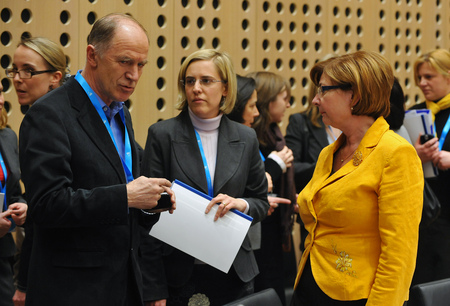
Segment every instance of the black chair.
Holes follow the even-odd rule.
[[[259,292],[252,294],[240,299],[234,301],[223,306],[278,306],[282,306],[281,300],[279,298],[276,292],[273,288],[269,288]]]
[[[411,288],[410,293],[409,301],[407,302],[407,306],[446,306],[450,305],[450,278],[421,284],[416,285]]]

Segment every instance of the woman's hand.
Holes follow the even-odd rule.
[[[423,144],[421,144],[420,140],[420,136],[419,136],[416,141],[414,145],[415,148],[420,159],[421,159],[422,163],[425,163],[429,161],[434,160],[438,157],[439,151],[439,145],[438,138],[435,137],[431,139]]]
[[[279,151],[276,151],[270,152],[276,154],[278,157],[282,159],[286,166],[288,168],[292,166],[292,163],[294,159],[293,153],[291,149],[290,149],[286,146],[285,145],[283,149]]]
[[[268,196],[268,200],[270,207],[268,211],[267,216],[270,216],[278,206],[278,204],[291,204],[291,202],[289,199],[277,197],[272,196]]]
[[[11,211],[11,216],[15,223],[20,226],[24,224],[26,219],[28,206],[24,203],[17,202],[17,203],[10,204],[8,207],[8,210]]]
[[[14,306],[24,306],[25,304],[26,297],[26,293],[24,292],[22,292],[16,289],[15,293],[13,297],[13,300]]]
[[[11,215],[11,211],[9,210],[3,211],[5,212],[0,213],[0,238],[7,234],[11,226],[11,221],[6,218]]]
[[[273,190],[273,183],[271,175],[267,172],[265,172],[268,183],[268,192],[272,192]]]
[[[220,194],[211,200],[211,201],[208,205],[205,211],[205,214],[209,213],[212,207],[218,203],[219,203],[217,211],[214,218],[214,221],[217,221],[217,219],[222,217],[231,209],[235,209],[241,212],[244,212],[247,207],[247,202],[241,199],[236,199],[225,194]]]
[[[433,164],[441,170],[448,170],[450,167],[450,152],[446,151],[440,151],[437,155],[433,160]]]

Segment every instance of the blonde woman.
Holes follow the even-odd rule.
[[[438,169],[438,177],[427,179],[427,182],[438,198],[441,204],[441,214],[429,227],[421,230],[420,235],[416,269],[413,280],[413,284],[417,284],[446,278],[450,278],[450,259],[448,255],[450,251],[450,209],[448,204],[450,197],[449,185],[450,181],[450,139],[448,135],[448,129],[450,118],[450,52],[443,49],[436,49],[423,55],[417,59],[414,65],[415,80],[416,84],[421,90],[425,98],[425,102],[415,105],[413,109],[430,109],[434,118],[435,132],[436,137],[422,144],[420,138],[412,140],[422,163],[432,161]]]
[[[227,118],[224,114],[228,114],[233,108],[236,100],[236,77],[230,57],[225,53],[209,49],[195,51],[185,59],[178,74],[179,109],[181,113],[175,118],[159,122],[150,126],[142,164],[142,175],[159,175],[171,181],[177,179],[206,194],[213,198],[204,213],[210,213],[211,206],[219,204],[215,219],[221,218],[234,209],[253,217],[253,224],[260,222],[266,216],[269,206],[267,199],[267,182],[262,161],[258,149],[258,142],[254,131],[250,128]],[[149,235],[141,247],[144,284],[144,299],[149,306],[156,301],[167,300],[167,305],[188,305],[189,301],[194,305],[222,305],[252,293],[254,289],[253,281],[259,270],[247,234],[228,274],[222,272],[166,244],[161,244]],[[157,252],[160,245],[161,252]]]

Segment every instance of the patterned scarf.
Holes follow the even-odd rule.
[[[450,93],[443,98],[437,102],[430,101],[426,100],[426,107],[431,110],[433,122],[434,122],[435,118],[435,115],[440,111],[446,109],[450,107]]]

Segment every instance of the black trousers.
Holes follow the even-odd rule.
[[[222,272],[206,264],[196,264],[192,275],[190,279],[186,284],[179,288],[169,287],[169,298],[167,301],[167,306],[184,306],[188,305],[190,299],[192,302],[197,301],[192,305],[203,305],[201,301],[209,300],[211,306],[217,306],[225,304],[246,296],[254,292],[254,287],[253,280],[247,283],[242,282],[232,266],[228,274]]]
[[[366,305],[367,299],[358,300],[354,301],[341,301],[335,300],[326,295],[320,288],[317,284],[313,277],[309,257],[304,269],[298,285],[294,292],[291,302],[291,306],[341,306],[345,305],[358,306],[362,306]]]
[[[416,267],[411,286],[427,282],[448,278],[450,278],[450,221],[446,220],[443,218],[439,218],[428,227],[419,231],[419,240],[417,258]]]
[[[0,257],[0,306],[13,306],[12,298],[15,290],[13,280],[13,257]]]

